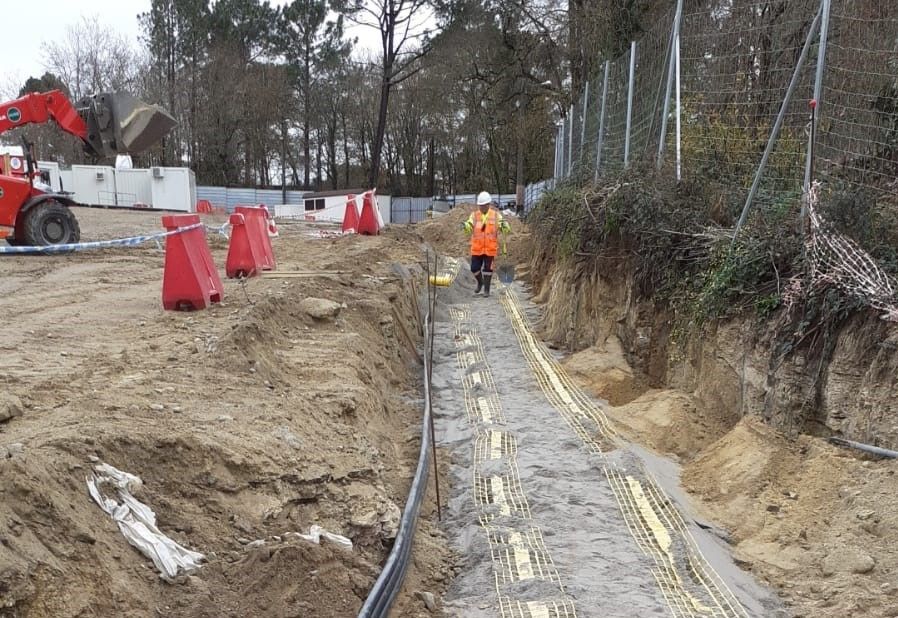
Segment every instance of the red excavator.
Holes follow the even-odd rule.
[[[54,122],[65,131],[81,139],[86,153],[95,159],[108,158],[118,154],[137,154],[147,149],[167,134],[176,124],[173,118],[158,107],[144,103],[126,93],[105,93],[86,97],[75,106],[62,91],[28,94],[11,102],[0,104],[0,133],[26,125]],[[40,246],[80,242],[80,227],[69,207],[76,204],[69,194],[54,193],[39,183],[40,173],[37,169],[32,145],[24,140],[25,172],[17,174],[14,169],[0,169],[0,239],[5,238],[11,245]]]

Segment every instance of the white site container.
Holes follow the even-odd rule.
[[[376,197],[377,204],[382,218],[382,224],[385,225],[391,223],[392,199],[391,195],[383,195],[377,194]]]
[[[50,176],[50,180],[49,184],[54,192],[58,192],[61,190],[60,179],[60,167],[58,163],[46,161],[38,161],[37,165],[39,170],[43,172],[48,172]]]
[[[337,195],[321,195],[311,194],[304,196],[304,214],[306,219],[322,222],[342,222],[344,217],[348,193]],[[383,224],[389,223],[391,212],[391,196],[385,195],[376,195],[376,202]],[[361,215],[364,203],[364,193],[356,193],[356,202],[359,214]],[[318,208],[323,201],[324,208]],[[315,210],[311,209],[314,205]]]
[[[72,187],[66,190],[74,192],[74,200],[81,204],[93,206],[116,206],[116,189],[115,168],[107,166],[72,165]]]
[[[184,168],[154,167],[149,170],[151,179],[151,204],[153,209],[184,212],[190,213],[195,212],[197,200],[195,174],[190,168]]]
[[[74,192],[74,187],[73,178],[74,178],[72,170],[68,169],[69,170],[60,169],[59,173],[60,189],[63,192]]]
[[[347,198],[346,194],[341,196],[331,196],[323,198],[325,202],[325,208],[317,210],[305,212],[305,216],[311,220],[322,222],[338,222],[342,223],[345,213]],[[358,199],[359,211],[361,214],[361,199]]]
[[[277,219],[303,219],[305,214],[303,204],[278,204],[273,206],[273,216]]]
[[[116,179],[116,189],[117,205],[121,207],[134,208],[153,208],[153,198],[151,180],[151,171],[147,169],[117,169],[115,173]]]

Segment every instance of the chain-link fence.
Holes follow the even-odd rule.
[[[898,171],[898,19],[885,3],[868,0],[789,0],[754,2],[685,0],[649,27],[623,56],[602,62],[576,98],[557,134],[555,181],[588,181],[639,162],[668,163],[665,171],[727,186],[738,211],[748,198],[756,208],[796,201],[806,189],[810,123],[809,100],[818,99],[815,177],[840,181],[877,194],[894,190]]]
[[[871,0],[772,0],[737,2],[730,0],[679,0],[619,57],[602,62],[575,100],[557,134],[555,183],[586,183],[636,164],[657,166],[658,172],[715,186],[717,221],[735,224],[734,236],[746,222],[754,221],[771,228],[802,225],[806,245],[812,244],[814,221],[809,222],[808,203],[812,181],[822,183],[813,196],[828,208],[814,207],[818,235],[848,233],[854,240],[853,251],[863,246],[898,271],[898,42],[898,14],[887,3]],[[894,295],[888,285],[871,296],[869,286],[881,276],[865,269],[849,287],[866,300]],[[812,275],[824,278],[836,276],[811,267]],[[842,269],[842,280],[857,269]],[[874,263],[865,252],[863,264]]]
[[[671,21],[675,12],[671,10],[664,19],[653,25],[622,57],[602,62],[600,72],[588,80],[558,131],[556,147],[556,179],[569,178],[584,180],[595,178],[604,173],[621,170],[632,162],[650,155],[657,145],[660,123],[660,110],[664,93],[667,62],[666,54],[671,36]]]

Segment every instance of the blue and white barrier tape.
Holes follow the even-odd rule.
[[[231,224],[228,222],[226,222],[220,226],[221,227],[216,228],[212,226],[206,226],[207,231],[213,232],[217,232],[218,235],[225,238],[225,239],[229,239],[229,235],[227,231]]]
[[[0,254],[60,253],[108,248],[118,246],[136,246],[151,241],[156,241],[158,247],[160,239],[182,233],[205,226],[199,223],[169,231],[148,235],[83,243],[77,243],[41,246],[0,246]],[[223,226],[222,228],[213,228],[221,235],[225,235]]]

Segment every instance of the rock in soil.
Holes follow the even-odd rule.
[[[316,320],[328,320],[336,318],[339,314],[341,310],[340,304],[326,299],[316,298],[311,297],[302,300],[299,304],[299,308],[305,313]]]
[[[436,611],[436,603],[434,595],[432,593],[428,592],[417,591],[415,594],[424,604],[427,609],[432,612]]]
[[[23,407],[19,398],[9,393],[0,393],[0,422],[5,422],[15,417],[23,415]]]
[[[871,572],[875,567],[875,562],[874,558],[860,550],[853,548],[847,548],[836,550],[825,557],[822,569],[824,575],[832,575],[838,573],[848,573],[863,574]]]

